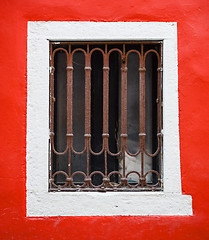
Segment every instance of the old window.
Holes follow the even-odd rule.
[[[26,160],[27,164],[26,201],[27,216],[89,216],[104,215],[108,216],[117,215],[192,215],[192,201],[191,196],[182,194],[181,189],[180,159],[178,121],[178,77],[177,44],[177,24],[166,22],[62,22],[56,21],[42,22],[28,22],[27,89],[27,151]],[[96,187],[88,186],[86,156],[72,156],[77,161],[71,160],[71,175],[79,170],[75,164],[79,161],[79,169],[86,174],[79,174],[69,177],[68,156],[57,155],[52,152],[49,138],[53,138],[55,150],[61,152],[66,150],[67,142],[74,137],[72,145],[75,151],[83,151],[85,139],[90,139],[88,133],[92,135],[91,145],[92,151],[97,152],[102,149],[101,143],[102,133],[105,142],[109,139],[109,149],[113,154],[121,150],[122,140],[126,138],[123,126],[127,126],[127,140],[123,146],[131,153],[136,153],[139,149],[140,139],[145,138],[143,134],[146,133],[145,145],[147,153],[155,153],[158,141],[153,139],[160,138],[160,151],[163,156],[163,162],[159,154],[151,159],[145,153],[144,162],[144,176],[149,170],[154,170],[160,174],[160,180],[156,179],[155,174],[149,173],[146,177],[146,185],[141,173],[141,157],[123,155],[107,157],[107,177],[112,170],[118,172],[109,176],[110,181],[102,176],[104,184],[100,187],[101,175],[91,176],[91,181]],[[84,61],[85,57],[82,51],[75,51],[74,59],[70,60],[71,53],[78,47],[84,50],[88,56],[88,48],[87,43],[89,43],[89,52],[98,47],[106,54],[104,45],[107,44],[107,53],[112,47],[123,53],[111,52],[109,60],[109,67],[101,56],[101,50],[93,52],[91,63]],[[105,157],[89,153],[89,174],[97,169],[105,175]],[[51,126],[49,135],[50,111],[49,92],[51,86],[54,86],[54,110],[50,113],[55,116],[54,132]],[[161,89],[151,85],[160,83],[156,74],[160,76],[163,86],[163,111],[159,110],[160,102],[156,89]],[[127,125],[122,124],[125,111],[123,94],[125,93],[123,83],[127,74]],[[146,79],[146,83],[153,79],[152,83],[145,84],[145,90],[143,94],[145,98],[145,108],[140,108],[141,99],[132,101],[140,97],[142,78]],[[90,88],[84,88],[86,73],[90,76],[91,88],[88,93],[87,102],[85,91]],[[159,130],[156,125],[161,114],[155,114],[159,112],[163,113],[160,121],[163,126],[163,140]],[[131,50],[140,52],[141,59],[135,52],[129,54],[128,60],[124,61],[124,51],[123,44],[125,44],[125,53]],[[72,74],[72,94],[68,94],[69,88],[67,83],[69,75]],[[53,153],[51,175],[49,177],[49,153]],[[140,131],[140,116],[143,116],[146,131]],[[49,84],[49,72],[54,72],[55,80],[54,84]],[[155,50],[159,55],[160,61],[155,53],[148,52],[145,63],[142,58],[148,50]],[[125,174],[123,175],[122,161],[122,156],[125,156]],[[70,102],[66,99],[73,95],[72,108],[67,107]],[[72,121],[67,121],[67,113],[71,109]],[[109,97],[105,100],[108,105],[103,103],[103,97],[107,95],[109,89]],[[141,175],[133,174],[126,174],[132,170],[136,171]],[[84,119],[88,121],[90,128],[85,128]],[[107,76],[109,72],[109,87],[104,88],[104,84],[108,84]],[[55,59],[49,65],[50,53]],[[163,63],[163,75],[160,67],[158,62]],[[102,131],[104,122],[106,126],[107,133]],[[70,122],[73,132],[67,131]],[[85,115],[89,105],[91,114]],[[62,156],[64,165],[60,165],[59,160]],[[73,178],[75,187],[69,185]],[[64,81],[57,87],[57,80]],[[145,109],[144,115],[140,115],[141,109]],[[53,175],[59,171],[63,171],[65,173]],[[52,182],[56,184],[61,187],[52,186]],[[116,165],[109,165],[110,160]],[[109,120],[103,122],[104,117]],[[132,165],[131,170],[126,168]],[[106,191],[105,194],[97,191]],[[57,49],[62,47],[62,52]],[[87,107],[83,106],[84,100]],[[51,177],[50,186],[49,192],[49,181]],[[123,65],[127,63],[127,69]],[[154,69],[153,73],[148,69]],[[75,114],[81,114],[80,118]],[[55,69],[49,67],[54,65]],[[134,107],[130,107],[133,102]],[[138,137],[138,133],[143,133]],[[83,134],[87,134],[84,139]],[[97,165],[92,165],[97,161]]]
[[[79,191],[130,191],[153,190],[162,190],[162,176],[161,172],[162,160],[162,93],[162,42],[158,41],[131,42],[50,42],[50,69],[51,67],[50,80],[50,179],[50,190]]]

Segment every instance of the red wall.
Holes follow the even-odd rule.
[[[31,0],[0,0],[0,106],[1,110],[0,125],[0,239],[63,239],[105,239],[109,238],[116,239],[195,239],[209,239],[209,153],[208,149],[209,139],[209,27],[209,5],[208,0],[118,0]],[[178,43],[179,77],[180,123],[180,138],[182,185],[183,193],[192,195],[194,215],[181,217],[161,217],[157,216],[149,217],[70,217],[26,218],[26,124],[27,72],[27,24],[29,20],[53,21],[57,20],[84,21],[174,21],[178,22]]]

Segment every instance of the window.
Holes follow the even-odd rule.
[[[162,41],[118,42],[112,42],[50,42],[50,62],[51,66],[50,81],[50,160],[50,190],[57,191],[137,191],[162,190],[162,135],[161,131],[162,125]]]
[[[88,216],[103,215],[107,216],[116,215],[192,215],[192,200],[190,195],[182,195],[181,186],[178,119],[178,83],[177,40],[177,24],[165,22],[151,22],[147,23],[141,22],[29,22],[28,26],[27,87],[27,153],[26,157],[27,167],[27,181],[26,185],[27,193],[26,204],[27,212],[27,216]],[[163,84],[163,114],[162,118],[163,122],[163,145],[162,150],[163,156],[162,171],[163,187],[161,191],[133,191],[134,187],[129,191],[84,192],[58,191],[49,191],[49,154],[50,150],[49,131],[49,111],[50,107],[49,100],[49,61],[50,43],[59,41],[65,42],[104,42],[117,41],[121,42],[136,41],[140,42],[153,41],[159,41],[163,43],[163,76],[162,80]],[[115,132],[120,135],[120,130]],[[119,91],[122,87],[116,87]],[[117,118],[113,122],[117,123]],[[81,151],[76,146],[76,150]],[[152,181],[148,184],[153,185]],[[63,180],[61,178],[60,186]]]

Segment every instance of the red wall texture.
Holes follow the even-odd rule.
[[[205,239],[209,239],[209,153],[208,149],[209,139],[209,50],[209,5],[207,0],[127,0],[76,0],[35,0],[1,0],[0,5],[0,104],[1,112],[0,127],[0,239],[63,239],[129,239]],[[60,217],[26,218],[26,138],[27,68],[27,24],[29,20],[47,21],[51,20],[86,21],[174,21],[178,23],[178,49],[179,71],[180,129],[181,170],[182,178],[182,189],[185,194],[192,195],[194,216],[174,217],[155,216],[139,217],[120,216],[108,217]]]

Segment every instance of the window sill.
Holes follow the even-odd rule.
[[[152,192],[142,192],[132,193],[128,192],[118,193],[95,193],[89,192],[85,193],[83,192],[79,193],[57,192],[46,192],[44,193],[33,194],[35,193],[28,194],[28,200],[27,216],[31,217],[38,216],[42,217],[47,216],[99,216],[128,215],[136,216],[137,215],[192,215],[192,200],[191,196],[174,193]]]

